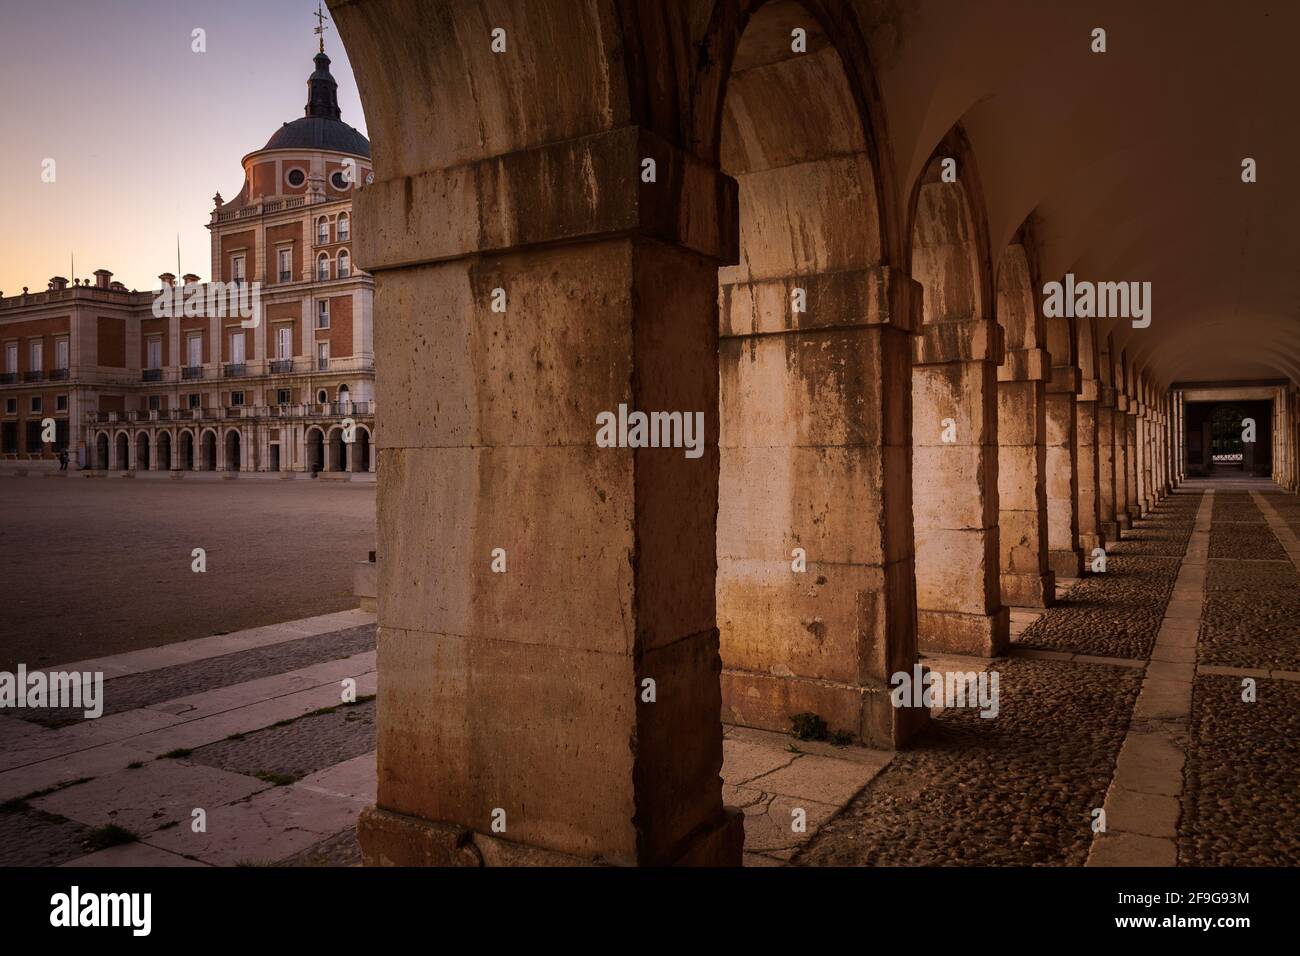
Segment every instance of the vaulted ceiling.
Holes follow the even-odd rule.
[[[1300,125],[1296,121],[1296,39],[1300,34],[1300,5],[1291,0],[1254,0],[1236,5],[1188,0],[1038,2],[1034,0],[857,0],[884,103],[900,189],[909,189],[945,132],[960,121],[973,146],[986,199],[993,250],[1001,249],[1028,215],[1035,214],[1043,281],[1071,272],[1081,279],[1151,281],[1153,311],[1149,329],[1111,322],[1118,347],[1158,382],[1291,377],[1300,382],[1300,167]],[[1258,182],[1242,183],[1242,160],[1257,160]],[[1105,29],[1107,52],[1091,52],[1092,30]]]

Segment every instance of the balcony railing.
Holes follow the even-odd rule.
[[[163,369],[159,368],[147,368],[142,371],[142,380],[145,382],[162,382]]]
[[[277,359],[270,362],[270,369],[272,374],[291,373],[293,370],[293,359]]]
[[[329,358],[317,358],[317,370],[321,371],[325,371],[329,369]]]
[[[183,380],[195,380],[203,378],[203,368],[200,364],[196,366],[189,366],[183,367],[181,371]]]
[[[50,380],[55,381],[61,381],[69,379],[69,369],[65,368],[58,368],[60,369],[55,369],[50,372]]]
[[[289,271],[280,271],[279,276],[279,283],[288,283],[292,281],[292,273]]]
[[[229,363],[224,366],[224,375],[227,377],[245,377],[247,369],[245,363]]]
[[[15,372],[6,372],[4,373],[0,373],[0,384],[15,384],[18,380],[18,374]]]
[[[41,370],[31,370],[23,373],[23,382],[38,382],[44,380],[44,372]]]

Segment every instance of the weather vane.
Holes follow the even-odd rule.
[[[323,34],[327,28],[325,24],[325,17],[320,3],[318,1],[318,9],[315,15],[318,20],[318,24],[314,31],[319,37],[319,51],[324,54],[324,39]]]

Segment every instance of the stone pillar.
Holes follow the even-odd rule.
[[[1079,419],[1080,369],[1073,365],[1054,365],[1046,394],[1046,484],[1049,560],[1052,571],[1057,578],[1073,578],[1081,576],[1084,556],[1081,551],[1082,499],[1080,488],[1084,466],[1089,470],[1089,481],[1092,535],[1096,536],[1095,477],[1095,434],[1089,436],[1086,448],[1093,460],[1086,462],[1080,460]],[[1091,411],[1088,426],[1095,432],[1095,411]]]
[[[997,368],[1003,356],[1002,330],[992,318],[933,322],[926,325],[915,345],[913,380],[913,510],[915,523],[918,644],[924,650],[994,656],[1004,653],[1009,641],[1009,612],[1002,604],[999,559]]]
[[[1086,566],[1095,548],[1106,546],[1102,528],[1100,501],[1100,460],[1099,450],[1100,386],[1094,378],[1082,382],[1075,403],[1075,440],[1077,472],[1077,489],[1078,545],[1081,552],[1082,562]]]
[[[1047,504],[1045,482],[1046,456],[1046,399],[1045,380],[1050,373],[1048,354],[1040,348],[1009,350],[1004,363],[998,368],[997,398],[998,416],[998,520],[1001,602],[1007,606],[1047,607],[1054,601],[1054,582],[1048,559]]]
[[[730,722],[788,733],[792,714],[812,712],[874,747],[891,748],[911,738],[926,718],[921,709],[893,707],[888,697],[891,674],[910,670],[916,658],[910,426],[912,339],[921,322],[922,288],[907,276],[879,266],[789,277],[783,260],[750,254],[742,265],[720,271],[721,449],[716,587],[721,650],[723,716]],[[756,253],[765,239],[744,231],[770,197],[772,175],[740,177],[741,249]],[[826,231],[810,209],[799,222],[808,235]],[[796,290],[804,291],[806,311],[792,315],[789,305]],[[794,175],[817,175],[810,163]],[[797,553],[803,554],[799,571],[791,563]]]
[[[1130,419],[1128,411],[1129,397],[1117,386],[1112,433],[1115,478],[1113,487],[1115,520],[1119,531],[1125,530],[1131,527],[1131,520],[1128,510],[1129,461],[1128,438],[1128,426]],[[1114,540],[1119,540],[1121,536],[1117,534]]]
[[[736,184],[645,130],[627,126],[444,169],[378,179],[355,197],[357,263],[376,276],[375,349],[383,463],[378,488],[379,723],[377,804],[361,816],[357,835],[370,865],[542,863],[569,860],[652,865],[678,863],[739,864],[744,823],[722,806],[719,656],[714,587],[718,475],[718,266],[736,260]],[[702,449],[598,447],[598,424],[624,410],[703,415]],[[658,182],[641,182],[642,158],[655,159]]]
[[[1138,420],[1139,408],[1136,399],[1130,397],[1128,406],[1125,410],[1125,512],[1129,521],[1128,527],[1141,516],[1138,481]]]
[[[1120,527],[1117,516],[1117,461],[1116,424],[1120,419],[1116,404],[1118,397],[1114,388],[1099,383],[1097,409],[1097,456],[1098,464],[1097,481],[1099,532],[1105,547],[1120,539]]]

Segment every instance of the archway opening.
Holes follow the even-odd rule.
[[[324,470],[324,458],[323,435],[320,429],[312,428],[307,432],[307,464],[309,472],[314,474]]]
[[[172,458],[171,437],[168,432],[162,432],[158,434],[157,443],[157,466],[159,470],[170,470],[172,467]]]
[[[955,129],[939,144],[920,180],[916,194],[911,237],[911,275],[923,288],[923,334],[917,345],[912,380],[912,496],[914,521],[918,644],[923,651],[997,656],[1009,642],[1009,615],[1001,600],[998,522],[997,368],[1002,358],[1002,338],[990,305],[991,274],[982,215],[978,214],[979,181],[963,135]]]
[[[343,432],[341,428],[335,428],[329,433],[328,449],[329,453],[328,468],[329,472],[342,472],[346,470],[346,444],[343,437]]]
[[[360,472],[369,472],[371,468],[371,458],[370,433],[366,428],[358,427],[356,432],[353,452],[356,457],[356,465],[354,470]]]
[[[180,434],[179,445],[180,456],[179,461],[179,467],[186,471],[194,470],[194,442],[192,434],[188,431],[185,431]]]
[[[94,467],[99,470],[107,470],[109,459],[109,441],[108,437],[105,433],[101,433],[97,436],[96,443],[96,454]]]
[[[116,466],[117,470],[128,470],[130,466],[130,458],[129,454],[130,444],[128,437],[125,433],[119,433],[116,439]]]
[[[831,732],[890,748],[905,734],[885,692],[890,671],[909,669],[915,656],[910,564],[911,528],[906,509],[906,416],[909,405],[910,337],[906,327],[889,326],[864,306],[887,283],[875,163],[859,104],[840,53],[809,11],[796,2],[763,5],[746,26],[736,50],[722,108],[718,165],[739,184],[739,262],[719,268],[719,478],[715,591],[721,655],[724,721],[790,733],[795,715],[816,713]],[[792,48],[795,31],[803,31],[807,51]]]
[[[216,471],[217,447],[215,432],[205,431],[200,440],[200,448],[201,456],[200,469],[206,471]]]
[[[229,472],[237,472],[241,470],[241,436],[237,430],[233,429],[227,432],[225,439],[225,470]]]

